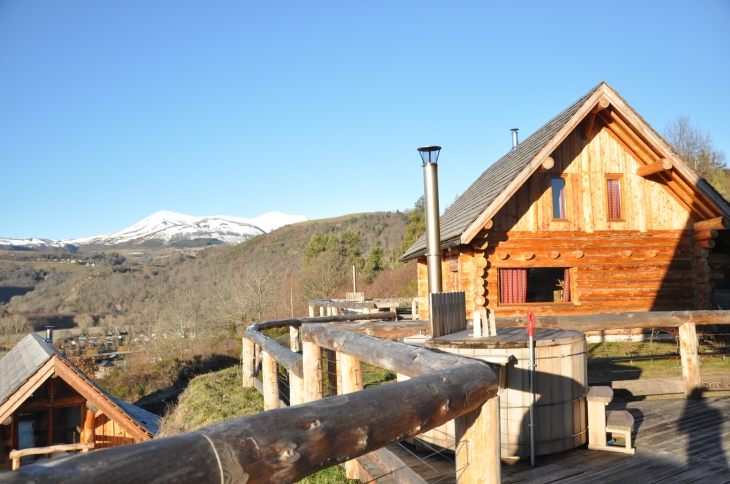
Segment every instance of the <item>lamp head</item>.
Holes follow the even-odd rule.
[[[416,149],[418,150],[424,164],[431,163],[437,163],[437,162],[441,148],[440,146],[426,146]]]

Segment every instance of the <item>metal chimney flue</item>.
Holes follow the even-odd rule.
[[[51,344],[53,344],[53,330],[54,326],[46,326],[46,335],[45,339],[46,343]]]
[[[440,229],[437,161],[441,146],[426,146],[418,149],[423,162],[425,198],[425,214],[427,251],[426,255],[428,276],[428,293],[442,293],[441,254],[441,244]]]
[[[512,136],[512,150],[516,149],[519,143],[518,138],[518,133],[519,129],[517,128],[513,128],[512,130],[511,128]]]

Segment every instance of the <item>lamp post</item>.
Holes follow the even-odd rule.
[[[423,161],[425,196],[425,214],[427,249],[426,255],[428,275],[428,294],[442,292],[441,255],[441,245],[439,211],[437,160],[441,149],[441,146],[426,146],[417,149]]]

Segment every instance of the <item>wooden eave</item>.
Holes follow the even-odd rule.
[[[49,378],[54,374],[55,368],[53,357],[51,357],[26,381],[0,406],[0,423],[8,417],[12,415],[22,404],[27,399]]]
[[[80,375],[77,372],[69,363],[55,355],[56,365],[56,371],[61,378],[112,420],[121,425],[123,429],[137,440],[142,441],[151,440],[153,436],[123,412],[110,400],[101,392]]]
[[[58,355],[54,355],[6,401],[0,407],[0,421],[4,420],[16,410],[49,378],[55,373],[59,377],[111,419],[118,424],[138,441],[152,440],[153,436],[123,412],[100,391],[79,374],[72,366]]]
[[[647,165],[665,158],[672,162],[672,170],[651,175],[652,179],[660,183],[675,200],[689,212],[692,217],[699,221],[724,215],[730,217],[730,205],[687,165],[655,131],[611,88],[604,82],[556,134],[509,184],[469,226],[461,235],[461,244],[470,244],[479,234],[485,226],[528,179],[541,168],[542,164],[567,137],[572,132],[583,124],[583,130],[594,131],[593,123],[599,120],[607,128],[609,133],[626,148],[640,164]],[[608,108],[595,112],[599,103],[606,100],[610,103]]]

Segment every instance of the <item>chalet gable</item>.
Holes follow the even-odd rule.
[[[91,380],[80,370],[36,333],[31,333],[20,341],[7,355],[0,360],[0,422],[4,421],[25,402],[51,377],[59,377],[100,411],[123,427],[126,432],[138,441],[151,440],[159,429],[160,417],[133,405],[115,398]]]
[[[534,174],[551,166],[553,153],[570,135],[578,133],[586,141],[603,129],[639,164],[637,174],[658,183],[696,221],[730,215],[730,205],[703,179],[698,176],[644,120],[605,82],[595,87],[525,140],[516,148],[488,168],[444,214],[441,218],[442,249],[471,243],[527,181]],[[403,261],[425,254],[425,236],[419,239],[404,255]]]

